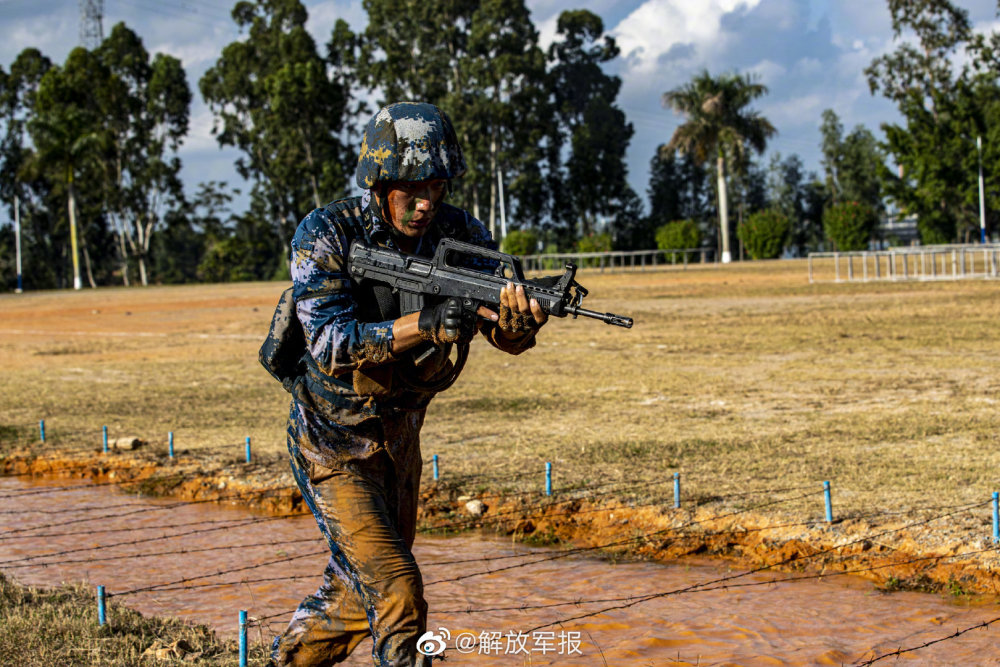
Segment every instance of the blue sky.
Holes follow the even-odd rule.
[[[879,124],[899,119],[892,104],[870,94],[862,70],[877,56],[894,48],[886,0],[591,0],[527,0],[545,47],[554,36],[556,19],[562,10],[585,8],[603,17],[606,30],[617,39],[623,55],[609,69],[624,79],[619,103],[636,129],[627,156],[631,186],[645,199],[650,159],[658,145],[668,140],[680,119],[661,105],[661,93],[684,84],[700,70],[755,72],[770,91],[756,106],[780,132],[770,143],[768,153],[799,154],[808,170],[819,171],[819,127],[822,110],[834,108],[847,129],[862,123],[881,136]],[[222,0],[105,0],[104,30],[123,20],[141,36],[149,52],[166,52],[182,59],[194,94],[191,132],[182,150],[185,183],[192,193],[200,181],[225,180],[236,186],[240,180],[233,167],[236,151],[220,149],[211,133],[212,118],[197,92],[197,81],[214,62],[224,46],[239,35],[228,15],[232,3]],[[77,0],[0,0],[0,63],[6,69],[22,49],[32,45],[60,63],[79,41],[79,12]],[[304,0],[310,12],[309,28],[319,44],[324,45],[337,18],[345,18],[355,31],[364,28],[366,18],[360,0]],[[978,30],[1000,29],[995,0],[968,0],[955,3],[967,9]]]

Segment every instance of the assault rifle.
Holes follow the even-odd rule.
[[[563,275],[533,280],[525,279],[519,257],[451,239],[442,239],[432,259],[403,254],[395,250],[365,244],[357,239],[352,243],[348,258],[348,271],[354,280],[372,280],[386,284],[399,294],[400,312],[404,315],[421,310],[428,296],[433,300],[453,297],[463,299],[467,306],[482,304],[498,312],[500,289],[509,283],[523,286],[528,299],[536,298],[544,312],[556,317],[579,316],[598,319],[608,324],[629,328],[633,326],[633,318],[583,309],[581,304],[588,291],[575,280],[577,266],[567,262]],[[468,268],[469,259],[497,263],[493,274]]]

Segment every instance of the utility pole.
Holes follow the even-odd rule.
[[[20,236],[19,198],[16,194],[14,199],[15,209],[14,213],[15,221],[15,238],[16,260],[16,278],[17,284],[15,292],[19,294],[23,292],[22,275],[21,249]]]
[[[986,244],[985,211],[984,180],[982,162],[982,147],[981,136],[977,136],[977,147],[979,162],[979,199],[980,213],[981,243]]]
[[[497,171],[497,175],[499,190],[499,204],[501,228],[501,240],[506,237],[507,233],[504,196],[504,192],[502,170],[498,169]]]
[[[93,50],[100,46],[103,39],[102,21],[104,4],[103,0],[79,0],[80,16],[79,34],[80,44],[89,50]]]

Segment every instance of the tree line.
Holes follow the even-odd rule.
[[[918,219],[921,239],[929,243],[968,239],[978,222],[975,139],[982,136],[989,209],[995,210],[1000,168],[995,166],[1000,38],[973,32],[966,13],[944,0],[888,0],[899,48],[875,60],[865,72],[873,92],[896,102],[905,122],[884,125],[884,142],[861,125],[846,133],[833,109],[823,113],[821,128],[822,174],[807,173],[797,155],[760,158],[777,129],[752,106],[768,89],[747,74],[703,72],[663,96],[664,105],[682,117],[677,131],[653,152],[646,202],[628,186],[624,157],[634,130],[617,101],[622,81],[604,70],[620,53],[598,16],[584,9],[561,13],[554,42],[544,50],[525,4],[519,0],[364,0],[369,24],[357,33],[339,19],[321,47],[304,27],[308,16],[300,0],[249,0],[236,3],[231,14],[242,36],[226,46],[196,87],[213,114],[218,144],[237,148],[236,170],[249,184],[249,210],[233,212],[234,190],[223,182],[200,183],[193,197],[184,193],[178,151],[188,131],[193,93],[180,61],[166,54],[149,54],[136,32],[119,23],[97,49],[75,48],[60,65],[32,47],[24,50],[0,76],[0,196],[12,219],[18,201],[27,288],[287,278],[288,242],[298,221],[311,209],[352,191],[359,131],[373,111],[366,98],[430,100],[450,113],[470,167],[449,196],[497,232],[501,196],[512,221],[504,247],[513,252],[708,247],[741,259],[868,245],[888,204]],[[0,226],[0,272],[8,289],[14,286],[13,228]]]

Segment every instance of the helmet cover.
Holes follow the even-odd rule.
[[[402,102],[388,105],[379,110],[368,123],[364,131],[356,175],[356,182],[361,189],[368,189],[380,182],[397,181],[420,181],[457,178],[466,171],[466,164],[451,121],[441,109],[429,103]]]

